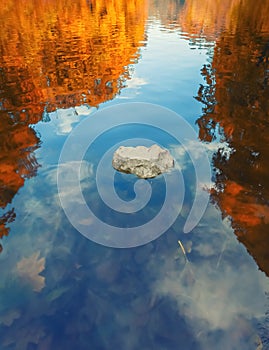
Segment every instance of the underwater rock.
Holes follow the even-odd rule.
[[[150,147],[140,146],[134,147],[130,147],[120,146],[115,152],[113,156],[112,165],[115,169],[122,172],[134,174],[141,178],[152,178],[158,175],[168,171],[174,167],[174,160],[171,155],[169,151],[160,147],[156,143]]]

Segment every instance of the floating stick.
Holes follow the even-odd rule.
[[[188,261],[188,260],[185,249],[183,245],[179,239],[178,242],[178,243],[181,249],[186,260],[187,263]]]

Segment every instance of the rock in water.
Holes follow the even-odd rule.
[[[168,171],[174,167],[174,160],[171,155],[167,149],[163,149],[155,144],[148,148],[144,146],[130,147],[120,146],[115,152],[113,156],[112,165],[116,170],[127,173],[131,173],[136,175],[141,178],[151,178],[155,177],[160,174]]]

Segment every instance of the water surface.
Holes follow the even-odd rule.
[[[269,195],[268,182],[268,106],[269,1],[205,1],[202,8],[197,0],[178,1],[174,0],[144,2],[140,0],[102,1],[23,1],[3,0],[0,6],[0,207],[0,234],[1,238],[0,271],[0,339],[1,349],[166,349],[266,349],[269,343],[268,322],[269,261],[268,252]],[[210,203],[203,218],[195,229],[187,234],[183,234],[183,226],[193,201],[193,163],[168,134],[145,128],[118,128],[104,135],[85,156],[81,181],[85,197],[103,219],[116,224],[125,224],[124,216],[115,217],[101,202],[94,182],[96,169],[100,157],[109,143],[119,142],[128,136],[152,137],[169,149],[182,167],[186,190],[182,212],[172,227],[158,239],[141,247],[129,249],[114,249],[98,245],[88,240],[73,228],[66,217],[59,202],[56,177],[59,156],[64,143],[76,125],[87,117],[94,118],[97,110],[127,101],[156,103],[169,108],[183,116],[197,132],[197,137],[205,146],[211,161],[213,174]],[[153,197],[140,219],[145,220],[155,215],[162,205],[164,185],[161,177],[152,180]],[[135,178],[119,173],[116,178],[116,188],[121,199],[132,200]],[[185,246],[187,261],[177,241]]]

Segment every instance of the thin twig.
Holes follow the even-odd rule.
[[[186,263],[189,262],[188,258],[187,257],[185,249],[183,245],[179,239],[178,242],[178,243],[181,249],[186,260]]]

